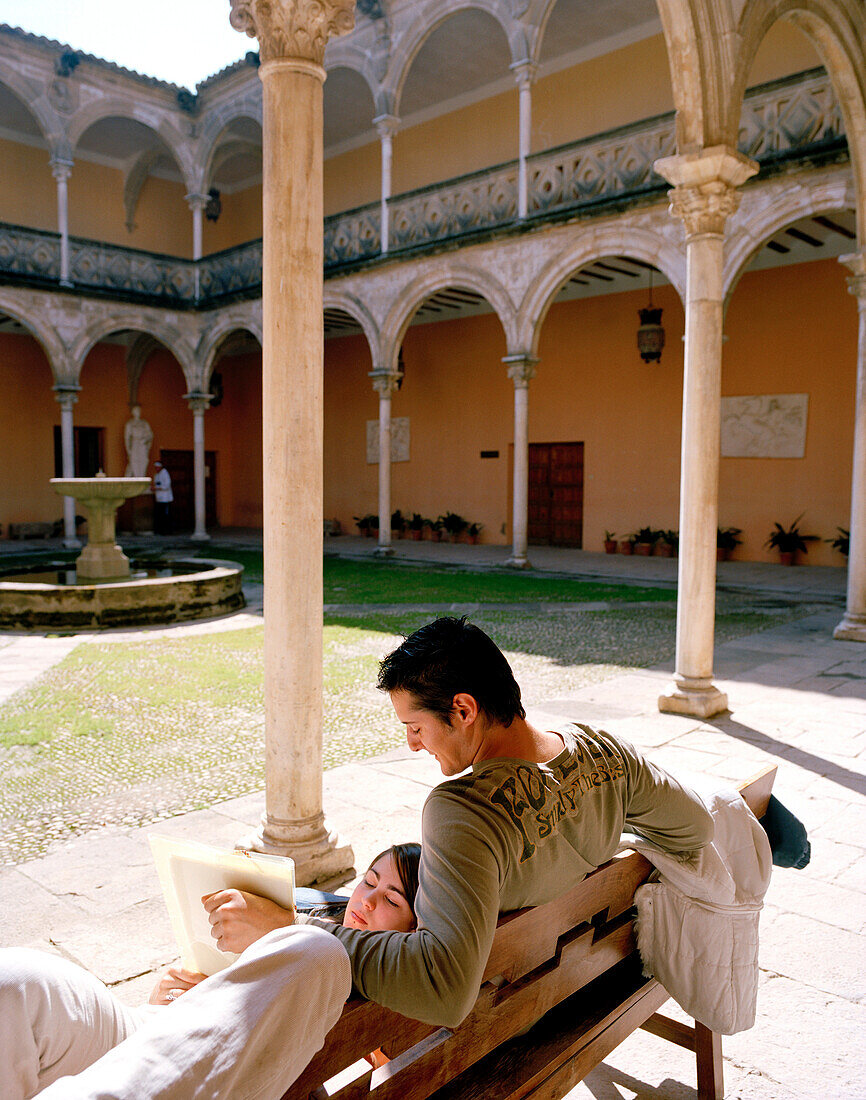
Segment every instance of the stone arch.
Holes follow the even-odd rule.
[[[108,97],[93,102],[79,110],[71,121],[69,131],[69,143],[74,152],[86,131],[94,125],[108,118],[119,118],[138,123],[153,132],[164,143],[180,169],[186,188],[191,191],[195,177],[194,158],[189,143],[168,118],[162,118],[156,126],[151,115],[122,97]]]
[[[682,247],[674,244],[664,235],[651,229],[613,225],[590,232],[585,237],[547,263],[527,290],[519,309],[517,319],[517,339],[513,346],[515,351],[537,356],[540,336],[546,315],[567,278],[581,267],[597,259],[613,254],[634,257],[657,267],[669,280],[683,302],[685,301],[685,253]]]
[[[13,291],[0,287],[0,312],[12,318],[26,328],[31,336],[37,341],[45,354],[56,384],[70,384],[75,382],[77,373],[72,359],[64,342],[55,329],[44,322],[44,310],[37,301],[30,307],[22,304],[18,295]]]
[[[428,0],[399,38],[392,55],[388,74],[383,82],[383,93],[393,102],[395,113],[399,114],[400,102],[406,79],[417,55],[431,34],[451,17],[461,11],[473,9],[485,12],[499,24],[506,38],[513,62],[524,60],[526,56],[526,39],[522,26],[512,18],[507,6],[500,0]]]
[[[374,369],[379,369],[380,357],[380,336],[379,329],[369,309],[353,294],[334,288],[329,288],[327,283],[324,288],[323,299],[323,309],[339,309],[351,317],[361,326],[369,346]]]
[[[855,181],[858,234],[861,245],[866,237],[866,9],[860,0],[745,0],[739,24],[742,47],[730,89],[728,110],[734,129],[739,118],[748,75],[756,53],[768,30],[778,19],[787,18],[809,37],[827,70],[844,120]]]
[[[65,127],[56,113],[49,105],[44,94],[38,94],[31,83],[9,68],[5,66],[0,82],[11,93],[16,97],[34,118],[46,143],[51,147],[58,144]]]
[[[197,190],[201,193],[205,193],[211,185],[213,175],[216,169],[216,163],[221,144],[220,140],[225,133],[228,126],[235,121],[244,119],[256,122],[261,128],[262,122],[261,114],[257,117],[253,112],[245,110],[232,112],[219,129],[209,137],[209,144],[203,148],[203,156],[199,164]]]
[[[724,297],[727,301],[755,255],[772,235],[792,222],[806,216],[834,210],[849,209],[855,206],[855,193],[851,182],[837,174],[818,183],[786,183],[774,200],[754,214],[750,213],[750,204],[746,201],[731,221],[726,241],[723,286]]]
[[[326,82],[328,73],[339,68],[350,69],[362,77],[368,86],[372,98],[375,103],[380,90],[380,83],[376,78],[371,66],[368,52],[358,47],[351,38],[333,39],[333,49],[329,50],[326,59]]]
[[[397,372],[399,353],[404,336],[418,307],[436,291],[451,287],[468,289],[482,295],[493,308],[503,328],[508,349],[514,346],[516,335],[516,315],[513,302],[502,284],[484,271],[463,263],[452,263],[443,268],[437,268],[419,276],[399,293],[381,327],[380,342],[381,359],[376,368],[393,373]]]
[[[248,96],[239,102],[231,102],[207,116],[204,122],[197,147],[194,190],[198,193],[205,193],[211,172],[214,158],[220,137],[231,122],[237,119],[248,119],[257,123],[260,127],[263,126],[263,113],[261,95],[257,97]]]
[[[220,350],[227,339],[235,332],[244,331],[252,335],[261,346],[263,342],[262,324],[253,317],[230,313],[222,315],[217,323],[203,335],[196,352],[198,391],[207,393]]]
[[[120,311],[108,314],[88,324],[78,335],[71,349],[71,361],[74,366],[75,382],[79,380],[84,363],[88,354],[99,341],[112,333],[127,330],[148,334],[157,340],[172,354],[179,364],[190,392],[194,389],[196,378],[194,354],[188,343],[178,330],[160,318],[152,315],[144,315],[130,311]]]

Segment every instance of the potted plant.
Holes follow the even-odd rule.
[[[659,536],[659,532],[649,527],[643,527],[636,533],[634,545],[634,553],[638,555],[647,556],[651,556],[655,544],[658,540]]]
[[[678,549],[678,532],[673,530],[664,530],[659,533],[659,538],[655,546],[655,554],[664,557],[673,557]]]
[[[634,548],[636,540],[636,534],[631,534],[624,539],[619,541],[619,553],[625,555],[632,555],[634,552]]]
[[[604,537],[604,551],[608,554],[615,554],[617,550],[616,532],[605,530]]]
[[[451,542],[457,542],[459,535],[469,526],[468,521],[458,514],[450,511],[439,517],[442,527]]]
[[[392,513],[391,520],[391,530],[392,538],[397,539],[401,539],[406,525],[406,520],[399,508]]]
[[[424,530],[427,534],[429,541],[439,542],[441,538],[442,528],[442,522],[441,517],[434,520],[425,517],[424,524]]]
[[[738,536],[742,533],[741,529],[734,527],[726,527],[724,528],[717,528],[717,561],[722,561],[729,560],[731,554],[742,541]]]
[[[372,537],[378,532],[379,526],[379,522],[378,515],[372,514],[365,514],[367,515],[353,517],[355,523],[364,537]]]
[[[468,542],[473,545],[478,543],[481,530],[482,530],[484,525],[473,521],[468,527],[466,531],[466,537]]]
[[[849,555],[850,537],[850,533],[848,529],[837,527],[838,533],[834,539],[824,540],[831,545],[833,549],[837,550],[847,558]]]
[[[794,565],[797,552],[808,553],[807,542],[818,541],[819,535],[803,535],[798,526],[805,513],[801,513],[788,528],[783,527],[780,523],[776,522],[774,528],[765,544],[766,548],[773,548],[779,551],[780,562],[785,565]]]
[[[407,525],[409,533],[411,539],[417,541],[422,538],[423,531],[425,524],[429,522],[422,517],[420,513],[414,513],[409,521]]]

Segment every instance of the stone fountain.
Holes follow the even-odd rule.
[[[74,497],[88,515],[88,542],[76,562],[44,560],[0,572],[0,630],[92,629],[149,625],[226,615],[245,606],[242,585],[243,568],[236,563],[211,559],[180,560],[172,558],[131,562],[116,542],[116,513],[123,501],[146,492],[151,483],[148,477],[111,478],[100,474],[93,478],[59,478],[50,480],[58,494]]]
[[[88,542],[75,564],[78,579],[98,581],[130,577],[130,562],[116,542],[116,512],[125,500],[141,495],[149,489],[151,483],[148,477],[109,478],[101,472],[92,478],[52,478],[51,483],[59,494],[73,497],[87,513],[88,527]]]

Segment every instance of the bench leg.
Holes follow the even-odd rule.
[[[721,1036],[695,1021],[695,1050],[697,1066],[698,1100],[723,1100],[724,1095],[722,1054],[721,1047]]]

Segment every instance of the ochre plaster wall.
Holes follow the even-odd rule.
[[[203,256],[254,240],[262,236],[262,188],[259,184],[234,193],[221,195],[222,211],[216,223],[203,219],[203,231],[202,236]]]
[[[381,196],[381,148],[378,139],[350,152],[327,158],[324,163],[323,199],[325,216],[379,201]]]
[[[48,231],[57,231],[57,195],[56,184],[49,167],[49,155],[47,151],[7,140],[0,140],[0,221]]]
[[[720,523],[743,528],[743,543],[736,555],[749,560],[777,561],[777,555],[763,546],[776,520],[787,526],[803,511],[802,532],[827,538],[836,535],[836,526],[849,527],[857,341],[857,318],[854,299],[846,293],[845,270],[834,259],[746,274],[735,289],[727,311],[722,391],[724,396],[783,393],[806,393],[809,397],[805,458],[801,459],[723,458],[720,473]],[[843,565],[842,557],[823,542],[811,543],[805,560],[811,564]]]
[[[205,413],[205,431],[206,449],[217,453],[217,513],[221,526],[261,527],[263,522],[262,499],[262,369],[260,352],[227,357],[219,360],[215,368],[223,377],[224,398],[221,404]]]
[[[47,358],[36,340],[27,335],[0,334],[0,391],[3,395],[0,411],[0,524],[3,538],[7,537],[9,523],[36,521],[54,521],[62,517],[62,502],[48,482],[54,475],[53,425],[60,425],[60,408],[52,391],[54,381]]]

